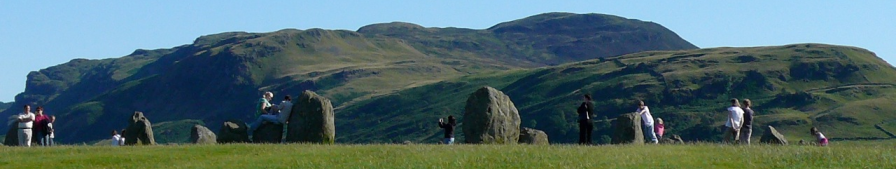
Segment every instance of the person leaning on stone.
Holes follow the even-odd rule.
[[[723,137],[725,142],[733,144],[738,141],[739,131],[741,129],[743,122],[743,117],[744,111],[740,107],[739,103],[737,99],[731,99],[731,107],[727,108],[728,114],[725,125],[725,129]]]
[[[455,140],[454,137],[454,131],[457,124],[456,121],[455,117],[449,115],[447,118],[447,124],[441,117],[439,120],[439,127],[444,129],[444,139],[443,143],[449,145],[453,144]]]
[[[741,102],[743,102],[742,108],[743,112],[743,122],[742,126],[740,130],[740,142],[743,144],[750,145],[750,141],[752,133],[752,124],[754,115],[754,111],[751,108],[752,103],[750,99],[745,99]]]
[[[659,140],[658,141],[656,133],[654,133],[654,121],[649,109],[644,102],[645,101],[639,100],[638,103],[638,108],[635,112],[640,115],[643,123],[642,127],[644,131],[644,134],[650,139],[651,143],[656,144],[658,144]]]
[[[588,145],[592,143],[593,122],[591,118],[594,114],[594,107],[592,102],[592,98],[590,94],[584,94],[583,97],[583,101],[580,105],[577,110],[578,116],[578,120],[580,132],[579,136],[579,144]]]
[[[23,105],[23,112],[17,116],[18,128],[17,137],[18,135],[18,141],[20,146],[31,147],[33,123],[35,119],[35,115],[31,111],[30,105]]]

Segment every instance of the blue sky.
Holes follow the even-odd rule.
[[[702,48],[728,46],[765,46],[798,43],[822,43],[862,47],[871,50],[892,64],[896,59],[896,50],[893,46],[896,35],[896,1],[820,1],[798,0],[783,2],[766,0],[752,1],[627,1],[623,3],[607,1],[532,1],[528,0],[498,1],[455,0],[451,1],[350,1],[338,0],[316,1],[173,1],[162,0],[149,2],[95,1],[84,2],[0,1],[0,77],[0,101],[13,101],[14,96],[24,90],[27,73],[78,58],[98,59],[120,57],[139,49],[167,48],[191,43],[198,36],[230,31],[269,32],[287,28],[307,29],[314,28],[354,30],[368,24],[398,21],[415,23],[427,27],[457,27],[483,29],[499,23],[547,12],[602,13],[655,22],[665,26],[692,43]]]

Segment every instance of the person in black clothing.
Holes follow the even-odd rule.
[[[579,107],[577,111],[578,115],[578,120],[580,127],[580,133],[579,144],[592,144],[592,136],[593,126],[591,118],[593,115],[594,106],[592,102],[592,98],[590,94],[586,94],[582,97],[584,97],[584,101]]]
[[[754,112],[751,108],[752,102],[748,99],[744,99],[743,102],[742,108],[744,112],[743,117],[743,122],[742,127],[740,131],[740,140],[742,144],[744,144],[749,145],[752,132],[752,123],[754,116]]]
[[[449,145],[453,144],[454,140],[454,130],[457,124],[456,123],[456,119],[452,116],[448,116],[448,120],[445,124],[444,119],[440,118],[439,121],[439,127],[444,129],[445,130],[444,137],[444,144],[448,144]]]

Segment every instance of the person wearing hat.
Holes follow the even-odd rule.
[[[664,132],[664,123],[662,119],[661,118],[657,118],[656,120],[657,124],[654,127],[654,131],[656,134],[658,140],[662,140]]]

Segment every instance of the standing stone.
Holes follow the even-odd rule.
[[[628,114],[623,114],[616,118],[614,126],[614,131],[611,138],[611,144],[643,144],[645,140],[643,132],[641,125],[641,117],[636,113],[626,113]]]
[[[765,129],[765,131],[760,140],[760,143],[773,144],[787,145],[788,143],[785,137],[781,134],[773,127],[769,125]]]
[[[518,143],[524,144],[545,145],[549,144],[548,136],[547,136],[545,132],[540,130],[525,127],[521,129]]]
[[[18,146],[18,130],[17,132],[18,127],[18,123],[16,122],[10,122],[9,128],[6,134],[4,142],[4,145],[9,146]]]
[[[252,136],[252,141],[255,143],[280,143],[283,137],[283,125],[279,124],[271,123],[264,123],[259,126],[255,131]]]
[[[129,125],[126,129],[124,136],[126,145],[134,145],[138,143],[145,145],[156,145],[153,134],[150,121],[144,116],[142,112],[137,111],[133,114],[131,119],[129,119]]]
[[[491,87],[486,86],[471,94],[467,101],[463,121],[463,126],[462,130],[465,135],[466,143],[506,144],[514,144],[518,142],[520,134],[520,126],[521,120],[517,109],[509,97],[502,92]]]
[[[327,144],[333,144],[335,141],[334,110],[329,99],[322,97],[311,91],[305,90],[300,97],[294,101],[294,105],[289,115],[286,142],[312,143]]]
[[[684,142],[682,138],[678,135],[671,135],[668,137],[666,137],[659,141],[662,143],[667,144],[683,144]]]
[[[190,142],[196,144],[216,144],[217,142],[217,138],[215,134],[207,128],[201,125],[197,125],[199,124],[193,126],[191,131]]]
[[[225,144],[226,143],[246,143],[250,142],[249,137],[247,132],[247,128],[246,124],[242,121],[237,119],[232,119],[224,122],[223,125],[218,134],[217,141],[219,143]]]

